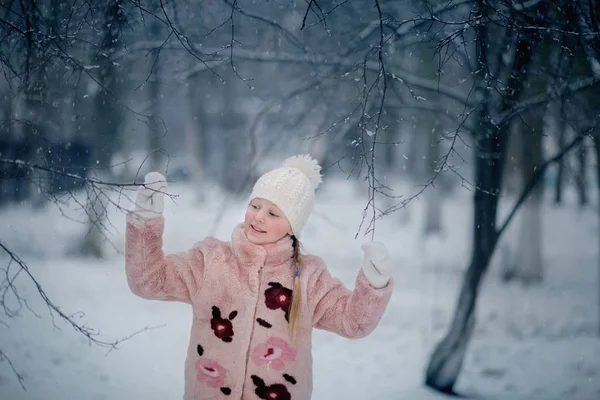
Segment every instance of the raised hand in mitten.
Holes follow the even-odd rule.
[[[157,172],[150,172],[145,177],[144,185],[140,187],[136,196],[134,214],[135,216],[145,220],[161,215],[164,209],[164,195],[168,185],[164,176]]]
[[[382,288],[387,285],[391,277],[391,262],[388,250],[382,242],[370,242],[362,245],[361,248],[364,252],[364,256],[362,268],[364,274],[372,287],[377,288]]]

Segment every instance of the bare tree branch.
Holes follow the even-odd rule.
[[[371,72],[380,73],[379,61],[356,61],[345,58],[341,58],[334,55],[314,54],[305,56],[286,53],[279,53],[273,54],[243,49],[236,49],[235,54],[235,58],[243,60],[257,62],[287,63],[292,64],[307,64],[321,66],[334,66],[353,70],[360,66]],[[409,73],[388,65],[388,70],[386,72],[387,77],[429,92],[431,92],[445,96],[462,104],[468,104],[466,97],[459,91],[426,79],[420,78]],[[202,66],[195,66],[179,76],[179,80],[185,81],[191,76],[201,71],[207,69]],[[223,49],[212,49],[211,52],[218,54]],[[216,64],[228,62],[229,61],[224,59]]]
[[[380,92],[380,100],[377,108],[375,124],[372,131],[367,128],[368,121],[365,121],[365,111],[364,107],[360,119],[359,126],[362,138],[363,152],[367,166],[367,176],[369,184],[369,199],[363,213],[363,218],[359,226],[359,232],[370,207],[372,217],[366,230],[365,234],[371,233],[372,240],[374,239],[375,229],[376,213],[375,194],[381,190],[377,185],[375,158],[377,137],[380,127],[380,123],[384,108],[387,89],[387,80],[386,67],[383,55],[383,48],[385,40],[383,16],[379,0],[375,0],[375,6],[378,12],[379,17],[380,39],[377,49],[377,55],[379,67],[377,76],[369,90],[378,89]],[[372,137],[372,143],[369,150],[366,146],[365,134]],[[367,94],[362,96],[367,100],[370,94]],[[366,100],[364,103],[366,108]]]
[[[246,11],[238,6],[236,2],[232,2],[229,0],[221,0],[226,4],[240,14],[251,19],[264,23],[269,26],[273,28],[284,38],[293,46],[299,50],[304,53],[308,53],[308,49],[304,45],[300,39],[291,31],[283,26],[275,20],[250,12]]]
[[[583,141],[584,138],[589,136],[590,129],[579,134],[569,143],[558,151],[554,156],[547,160],[537,169],[530,179],[525,185],[522,191],[507,217],[501,225],[497,232],[498,237],[500,237],[524,202],[535,187],[549,166],[559,161],[567,154]]]
[[[551,92],[535,96],[521,101],[510,108],[491,118],[491,123],[496,126],[501,126],[512,118],[524,112],[539,106],[545,105],[549,102],[576,94],[581,91],[597,87],[600,82],[600,79],[593,77],[582,79],[567,85],[561,91],[559,95]]]
[[[14,374],[17,378],[20,385],[23,390],[27,390],[24,383],[24,379],[23,375],[20,374],[11,360],[5,352],[0,348],[0,363],[4,361],[6,361]]]
[[[146,327],[125,337],[114,340],[103,339],[99,331],[81,322],[82,312],[68,314],[51,299],[44,290],[41,283],[37,280],[26,262],[13,251],[9,247],[6,243],[0,240],[0,252],[6,254],[9,259],[4,271],[4,278],[0,282],[0,304],[5,315],[10,318],[16,317],[20,309],[24,306],[35,314],[27,304],[26,300],[20,296],[16,283],[17,278],[24,275],[35,287],[37,292],[45,304],[55,327],[59,328],[56,323],[55,316],[64,321],[79,334],[87,338],[92,344],[107,348],[109,352],[116,348],[121,343],[140,333],[156,327]],[[62,171],[49,167],[37,165],[18,160],[8,160],[0,158],[0,164],[18,166],[16,167],[48,172],[84,182],[87,188],[87,197],[100,196],[110,200],[117,208],[121,208],[120,204],[110,199],[105,190],[125,189],[133,187],[141,187],[138,183],[123,184],[111,182],[104,182],[95,178],[89,178]],[[6,353],[0,349],[0,361],[7,361],[21,385],[25,390],[24,379]],[[101,229],[106,232],[107,228],[99,214],[92,214],[89,219],[95,223],[101,223]],[[56,197],[51,199],[64,215],[61,207],[62,201]],[[85,210],[84,204],[77,200],[74,194],[69,191],[69,196]],[[8,303],[9,297],[16,301],[16,310],[10,307]],[[86,213],[96,213],[99,211],[86,209]],[[172,199],[175,195],[169,195]]]

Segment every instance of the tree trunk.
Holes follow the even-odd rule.
[[[512,123],[509,132],[504,169],[503,185],[503,189],[510,197],[514,196],[518,196],[519,190],[526,184],[525,180],[525,174],[523,173],[524,165],[522,158],[525,152],[522,151],[523,142],[522,131],[522,126],[518,123]],[[500,275],[503,282],[508,282],[513,280],[518,268],[515,254],[518,254],[513,245],[505,242],[502,246],[500,257]]]
[[[46,145],[45,118],[47,117],[45,109],[45,102],[47,82],[45,72],[46,64],[41,62],[44,57],[41,50],[35,42],[34,32],[40,29],[38,7],[35,1],[29,0],[22,3],[26,26],[27,49],[25,63],[25,73],[23,85],[24,89],[23,115],[27,121],[23,128],[24,140],[28,154],[23,157],[27,162],[43,164],[45,155],[43,149]],[[46,187],[45,182],[49,181],[47,171],[33,171],[24,168],[21,179],[29,183],[25,185],[19,185],[25,192],[23,197],[27,197],[36,206],[41,206],[45,201],[43,194]]]
[[[103,232],[103,225],[105,221],[107,212],[108,200],[100,193],[94,190],[94,191],[88,193],[88,200],[86,206],[86,210],[89,225],[85,236],[82,243],[82,247],[80,253],[97,258],[104,258],[105,254],[105,235]],[[103,179],[100,175],[99,179]]]
[[[519,227],[517,234],[519,238],[515,244],[504,243],[501,258],[501,277],[504,282],[515,280],[530,283],[541,280],[541,221],[540,208],[543,197],[538,184],[524,203],[518,215]],[[512,128],[508,146],[507,159],[511,159],[515,170],[510,181],[513,186],[511,194],[521,193],[542,162],[541,139],[541,131],[543,127],[543,121],[539,118],[534,118],[533,122],[527,119],[524,123],[517,121]],[[506,172],[504,185],[508,184]],[[533,131],[528,127],[534,127]],[[506,169],[509,165],[507,160]]]
[[[592,137],[593,137],[594,146],[596,162],[596,175],[597,180],[598,200],[600,204],[600,132],[596,132]],[[598,245],[598,257],[597,261],[598,265],[598,280],[599,284],[598,291],[598,334],[600,337],[600,232],[597,236],[599,240]],[[598,216],[599,230],[600,231],[600,206],[596,206]]]
[[[507,131],[508,139],[505,162],[503,170],[503,191],[506,195],[511,197],[517,195],[522,185],[522,172],[521,174],[522,162],[521,160],[522,154],[520,146],[521,144],[520,131],[517,123],[511,123]]]
[[[122,124],[122,112],[113,98],[121,92],[122,86],[116,68],[110,57],[116,50],[115,45],[120,42],[120,28],[124,22],[124,17],[122,7],[122,0],[110,0],[105,17],[108,31],[105,36],[101,51],[97,51],[97,58],[93,61],[100,66],[97,79],[102,85],[94,96],[94,114],[92,118],[91,157],[91,169],[95,170],[96,177],[109,181],[113,180],[114,174],[110,164],[115,151],[118,147],[119,130]],[[88,203],[86,207],[88,219],[88,229],[82,242],[80,252],[100,259],[105,256],[103,249],[105,236],[103,232],[103,228],[108,200],[100,193],[95,193],[96,190],[88,190]]]
[[[542,242],[541,215],[542,195],[533,193],[529,199],[523,204],[520,227],[517,254],[517,261],[513,271],[512,277],[526,284],[538,283],[542,281],[543,274],[542,253]]]
[[[120,77],[116,66],[111,57],[121,46],[122,40],[120,31],[125,21],[124,12],[122,8],[122,0],[109,0],[104,17],[107,31],[104,36],[105,38],[99,50],[94,50],[96,55],[92,63],[99,66],[96,78],[100,85],[93,99],[93,112],[91,130],[93,137],[91,138],[93,155],[91,159],[92,167],[106,171],[110,171],[112,157],[119,146],[120,129],[123,121],[123,112],[116,99],[123,90],[123,81]]]
[[[194,186],[196,194],[196,201],[200,203],[204,202],[206,198],[206,190],[209,176],[213,176],[209,165],[215,165],[221,161],[213,153],[219,153],[219,149],[212,152],[208,150],[217,147],[214,134],[210,136],[215,130],[212,124],[215,117],[214,106],[210,92],[215,94],[216,90],[198,91],[198,87],[214,88],[214,75],[210,74],[200,74],[191,78],[186,83],[187,90],[186,94],[187,98],[186,139],[186,160],[188,167],[190,180]],[[218,181],[221,177],[214,177]]]
[[[484,24],[478,27],[477,55],[479,71],[476,96],[482,99],[473,132],[475,143],[475,174],[473,206],[473,231],[471,261],[464,276],[458,301],[449,331],[435,348],[426,371],[425,384],[444,393],[452,393],[463,363],[466,350],[475,326],[475,306],[480,283],[487,269],[499,236],[496,227],[496,218],[499,195],[501,188],[508,133],[506,124],[500,127],[490,126],[490,112],[498,112],[508,109],[520,96],[531,59],[533,45],[524,37],[520,37],[513,32],[508,32],[506,36],[507,47],[499,46],[499,51],[495,55],[498,69],[497,78],[501,83],[504,78],[507,84],[505,92],[499,97],[489,91],[486,73],[491,66],[487,60],[490,55],[487,41],[492,34]],[[479,13],[485,13],[485,3],[481,1]]]
[[[475,188],[473,200],[474,217],[471,261],[464,277],[458,301],[451,326],[448,332],[442,340],[435,348],[426,372],[425,384],[446,393],[453,393],[453,388],[460,372],[468,344],[475,326],[475,306],[480,283],[486,271],[497,240],[496,225],[496,213],[501,185],[503,161],[501,156],[505,149],[506,144],[505,135],[501,132],[493,133],[489,132],[479,135],[475,158]]]
[[[568,83],[567,77],[572,73],[574,57],[561,46],[557,46],[552,53],[550,59],[550,64],[556,67],[555,79],[550,85],[548,90],[550,94],[558,98],[563,94],[565,88]],[[558,149],[563,148],[566,142],[568,125],[564,107],[565,107],[564,100],[560,99],[556,99],[548,105],[546,117],[549,136],[554,136],[557,140]],[[555,204],[561,204],[563,192],[565,167],[565,161],[562,157],[557,164],[557,170],[555,186]],[[565,43],[569,40],[566,34],[557,34],[555,40],[561,43]]]
[[[431,152],[432,132],[436,127],[436,116],[429,111],[423,110],[417,111],[413,114],[414,131],[409,140],[408,169],[408,173],[414,182],[423,182],[428,176],[432,162],[436,162],[434,157],[433,161],[430,157]],[[424,79],[432,79],[436,74],[435,52],[431,49],[420,45],[411,59],[417,64],[414,66],[416,75]]]
[[[583,207],[588,204],[587,185],[586,173],[587,159],[587,148],[583,143],[579,148],[577,155],[578,165],[577,163],[576,181],[577,189],[579,200],[579,205]]]
[[[563,189],[564,181],[565,159],[561,159],[557,165],[557,172],[555,186],[555,196],[554,201],[557,205],[562,203],[562,193]],[[566,133],[566,125],[565,120],[561,118],[561,123],[558,134],[558,148],[562,148],[564,146]]]
[[[541,238],[541,197],[537,195],[533,195],[523,205],[520,230],[518,244],[519,247],[517,261],[513,274],[513,278],[515,278],[526,284],[537,283],[541,281],[543,276]]]
[[[0,158],[8,160],[15,158],[11,151],[16,142],[15,124],[13,124],[14,100],[14,95],[9,87],[3,87],[4,92],[10,94],[5,97],[3,104],[3,118],[5,122],[0,124]],[[18,192],[17,181],[14,176],[17,172],[17,167],[3,163],[0,167],[0,207],[5,203],[14,202]]]
[[[541,211],[544,189],[542,184],[537,184],[525,201],[520,212],[520,221],[519,238],[517,242],[516,262],[509,264],[510,271],[506,271],[504,275],[505,280],[515,279],[527,284],[537,283],[541,281],[543,276],[542,243]],[[521,162],[521,192],[525,185],[530,181],[543,162],[542,143],[543,134],[542,130],[544,125],[541,116],[533,115],[526,127],[522,123],[518,127],[522,153],[520,158]]]
[[[154,49],[151,54],[151,67],[152,74],[149,81],[149,90],[148,90],[151,114],[151,119],[149,122],[149,132],[148,149],[150,153],[149,158],[150,170],[166,173],[166,155],[165,151],[162,147],[162,138],[165,133],[165,129],[160,117],[161,103],[161,95],[160,91],[161,81],[161,69],[160,50]],[[150,33],[152,38],[156,40],[160,40],[161,30],[161,22],[154,18],[152,20]],[[155,11],[160,14],[160,8]]]
[[[424,236],[440,233],[442,229],[441,223],[442,215],[442,205],[441,186],[436,186],[434,180],[434,185],[426,189],[425,196],[425,217]],[[430,178],[435,176],[440,156],[439,153],[439,142],[441,139],[438,134],[439,126],[437,126],[429,131],[430,141],[427,153],[427,162],[429,169]]]
[[[202,109],[204,103],[200,102],[199,108],[195,91],[196,85],[188,84],[188,104],[189,104],[185,135],[186,139],[186,154],[188,167],[190,175],[190,180],[194,186],[196,193],[196,200],[200,203],[204,202],[206,197],[205,193],[206,185],[205,181],[204,160],[205,149],[204,142],[206,126],[204,119],[205,114],[200,110],[195,109],[198,108]]]

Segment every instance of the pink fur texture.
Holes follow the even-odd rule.
[[[393,281],[381,289],[372,288],[360,271],[353,290],[346,289],[340,280],[331,276],[321,258],[310,255],[304,256],[301,277],[302,307],[296,343],[292,342],[288,325],[289,309],[293,286],[292,242],[289,236],[273,244],[258,246],[248,241],[240,224],[234,229],[230,243],[210,237],[195,244],[189,251],[180,254],[164,255],[163,248],[164,217],[160,216],[144,222],[129,215],[127,221],[125,258],[127,280],[133,293],[147,299],[185,302],[192,305],[193,321],[185,368],[185,385],[184,400],[229,399],[309,400],[312,392],[312,328],[331,331],[348,338],[361,338],[372,332],[380,321],[392,293]]]

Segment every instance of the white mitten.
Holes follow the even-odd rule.
[[[362,269],[365,276],[373,288],[382,288],[387,285],[391,277],[391,262],[388,250],[382,242],[371,242],[362,245],[361,248],[364,253],[364,257]]]
[[[145,220],[161,215],[164,209],[164,195],[167,188],[166,178],[161,174],[157,172],[150,172],[145,177],[144,186],[140,186],[136,197],[134,215],[140,219]]]

